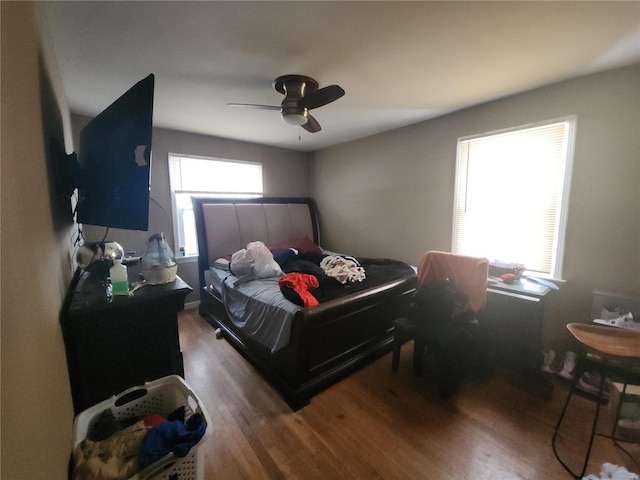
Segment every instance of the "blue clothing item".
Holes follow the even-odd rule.
[[[295,258],[297,256],[297,252],[289,247],[285,249],[277,249],[272,251],[273,258],[281,267],[288,261]]]
[[[203,436],[207,427],[205,420],[202,414],[196,413],[189,418],[186,423],[178,421],[164,422],[156,425],[148,431],[143,440],[138,456],[139,468],[142,469],[152,464],[171,452],[178,457],[185,457],[189,452],[192,446],[196,445]]]

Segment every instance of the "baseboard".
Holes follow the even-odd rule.
[[[197,309],[198,308],[200,304],[200,300],[196,300],[198,301],[189,302],[185,303],[184,307],[184,311],[185,310]]]

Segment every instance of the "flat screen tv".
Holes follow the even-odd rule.
[[[77,185],[78,189],[77,223],[132,230],[148,231],[154,85],[154,75],[152,74],[136,84],[108,107],[81,130],[78,159]]]

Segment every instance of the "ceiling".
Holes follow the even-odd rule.
[[[45,17],[71,112],[95,116],[137,81],[151,73],[155,74],[154,126],[306,151],[316,150],[421,121],[484,102],[573,77],[640,61],[640,2],[580,1],[561,2],[353,1],[265,1],[44,2]],[[227,107],[228,102],[279,105],[284,97],[271,86],[277,76],[296,73],[314,77],[321,87],[338,83],[347,93],[342,99],[311,111],[323,129],[314,134],[283,122],[278,111]]]

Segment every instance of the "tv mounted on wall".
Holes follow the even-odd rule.
[[[81,130],[78,160],[77,185],[78,190],[77,215],[77,223],[131,230],[148,231],[153,108],[154,86],[154,75],[150,74],[131,88],[108,107]]]

